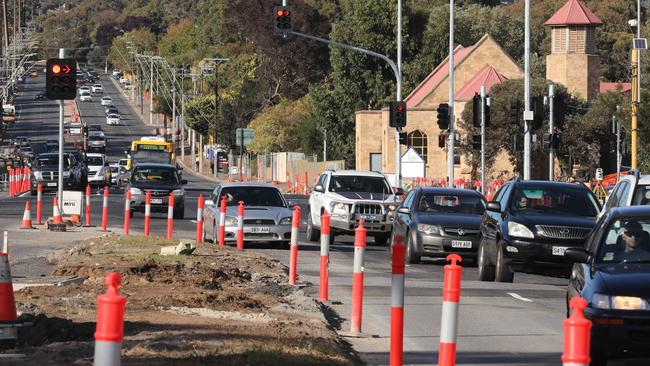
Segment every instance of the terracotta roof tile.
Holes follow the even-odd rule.
[[[549,19],[543,24],[549,26],[558,25],[594,25],[592,26],[602,25],[602,21],[579,0],[570,0]]]
[[[487,92],[489,92],[492,86],[504,82],[508,78],[498,73],[491,65],[487,64],[470,79],[456,94],[456,100],[470,100],[476,93],[480,93],[481,86],[485,86]]]
[[[631,91],[631,83],[609,82],[600,82],[600,93],[614,92],[618,92],[623,93]],[[620,87],[620,92],[619,90]]]

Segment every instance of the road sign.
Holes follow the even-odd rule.
[[[63,191],[63,198],[62,203],[63,211],[63,215],[81,215],[82,207],[82,196],[83,196],[82,192],[76,191]]]
[[[243,145],[244,147],[248,146],[253,143],[254,137],[254,130],[249,128],[240,128],[236,129],[236,142],[237,146],[241,147]]]

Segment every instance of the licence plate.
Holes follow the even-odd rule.
[[[567,247],[552,246],[552,255],[563,256],[567,248]]]
[[[47,183],[47,186],[50,187],[56,187],[57,185],[57,183],[53,182],[49,183]]]
[[[365,220],[376,220],[376,215],[371,215],[363,214],[358,216],[360,217],[358,218]]]
[[[244,227],[244,232],[253,233],[268,233],[270,232],[270,228],[268,227]]]
[[[163,200],[160,198],[152,198],[151,201],[152,204],[162,204]]]
[[[471,249],[472,247],[472,241],[465,241],[453,240],[451,243],[451,247],[454,248],[464,248]]]

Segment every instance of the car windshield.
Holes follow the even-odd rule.
[[[12,108],[4,108],[3,110],[4,114],[14,114],[14,109]]]
[[[92,135],[87,138],[91,141],[102,141],[105,139],[101,136],[97,135],[92,136]]]
[[[37,158],[38,164],[39,166],[44,167],[52,167],[57,166],[58,168],[58,156],[40,156]],[[69,166],[69,162],[67,158],[64,158],[63,163],[64,161],[64,168],[66,168]]]
[[[419,212],[444,213],[470,214],[477,215],[481,215],[484,213],[485,207],[484,201],[479,197],[471,195],[437,194],[439,193],[425,193],[420,198],[416,210]]]
[[[329,187],[329,190],[333,192],[356,192],[379,193],[384,193],[388,194],[392,192],[391,188],[384,177],[349,176],[341,176],[332,176]]]
[[[632,200],[632,205],[650,205],[650,185],[638,185],[634,193]]]
[[[112,118],[119,118],[119,115],[115,114],[109,114],[109,116],[107,117]]]
[[[146,168],[143,167],[135,169],[132,175],[132,181],[137,182],[167,183],[168,184],[178,184],[179,182],[177,173],[173,169],[165,168]]]
[[[238,206],[239,201],[243,201],[246,206],[284,207],[286,206],[278,189],[273,187],[265,187],[248,186],[244,187],[226,187],[221,190],[220,195],[226,197],[228,207],[229,206]]]
[[[92,166],[100,166],[104,164],[104,159],[100,156],[88,156],[86,161],[87,165]]]
[[[576,187],[556,186],[527,187],[518,188],[511,200],[511,207],[516,212],[535,215],[536,214],[551,214],[577,216],[595,217],[599,211],[599,207],[595,197],[590,191]]]
[[[604,232],[605,234],[597,251],[595,259],[597,263],[646,262],[650,262],[650,219],[646,218],[627,218],[625,219],[614,220]]]

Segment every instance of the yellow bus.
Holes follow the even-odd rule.
[[[150,163],[175,164],[175,156],[172,143],[166,141],[161,137],[142,137],[140,140],[132,141],[130,155],[127,165],[127,169],[131,169],[135,164],[145,162]]]

